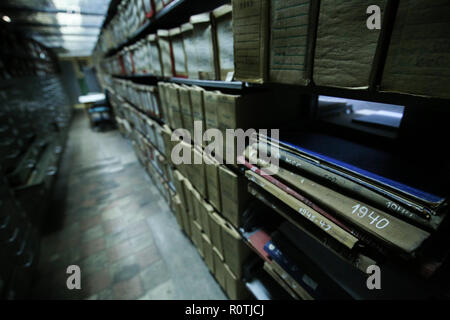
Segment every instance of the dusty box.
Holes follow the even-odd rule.
[[[171,77],[174,75],[173,71],[173,67],[172,63],[173,59],[171,44],[170,39],[170,35],[168,30],[158,30],[157,32],[159,48],[160,48],[163,76],[167,77]]]
[[[171,120],[169,116],[168,105],[168,97],[166,83],[162,82],[158,82],[158,89],[160,101],[160,103],[162,111],[162,117],[165,121],[165,122],[169,124]]]
[[[160,146],[160,142],[158,142],[159,147],[161,147],[161,152],[164,152],[164,154],[169,161],[171,161],[171,154],[174,142],[171,141],[171,137],[172,133],[170,129],[167,125],[163,125],[165,127],[155,126],[155,131],[157,138],[158,136],[157,140],[162,142]]]
[[[199,210],[200,216],[200,221],[202,228],[203,231],[211,240],[212,236],[210,222],[210,216],[214,211],[213,207],[207,203],[207,202],[202,199],[201,198],[199,202],[200,206]]]
[[[366,25],[368,17],[365,13],[368,6],[366,2],[357,0],[336,2],[330,1],[321,1],[320,6],[314,63],[313,78],[316,85],[325,86],[356,88],[367,88],[369,85],[369,80],[378,41],[381,30],[369,30]],[[378,5],[382,11],[382,20],[385,7],[386,0],[371,1],[370,5]]]
[[[225,262],[229,265],[234,274],[241,278],[243,269],[242,267],[245,260],[251,252],[250,248],[245,244],[241,236],[237,230],[230,224],[230,223],[226,222],[222,224],[222,237],[224,253]]]
[[[429,2],[408,0],[400,1],[396,17],[385,66],[381,83],[381,90],[386,91],[406,93],[425,96],[443,98],[450,98],[450,49],[449,40],[450,21],[449,17],[450,5],[449,1],[434,1],[432,6]]]
[[[217,80],[228,81],[232,81],[234,74],[234,45],[233,40],[232,17],[232,5],[226,4],[216,9],[212,12],[215,22],[215,27],[217,48],[219,72]]]
[[[214,247],[216,247],[217,250],[220,254],[222,257],[224,254],[223,248],[222,231],[222,225],[226,222],[222,216],[216,212],[210,212],[209,217],[209,223],[211,236],[210,238]]]
[[[174,84],[171,84],[166,86],[166,96],[168,100],[168,108],[169,116],[171,121],[170,123],[170,127],[174,130],[178,129],[179,128],[183,128],[183,124],[181,114],[181,108],[179,98],[179,89],[178,91],[179,86]]]
[[[186,155],[190,157],[191,155],[191,149],[192,149],[191,145],[184,142],[180,140],[174,142],[173,149],[172,154],[173,152],[173,159],[171,160],[176,160],[178,161],[176,157],[183,157],[184,160]],[[193,170],[192,165],[183,163],[179,164],[174,164],[179,171],[193,184],[196,182],[191,179],[193,172]]]
[[[220,92],[216,91],[205,91],[203,97],[204,95],[204,103],[205,125],[205,130],[212,129],[218,129],[219,127],[219,122],[217,112],[217,98],[219,93],[220,95]]]
[[[270,51],[269,74],[270,82],[293,84],[306,85],[310,82],[311,74],[310,68],[311,64],[314,33],[314,26],[317,14],[317,8],[316,1],[306,0],[271,0],[270,11]]]
[[[232,5],[234,44],[235,74],[235,78],[240,81],[261,83],[267,80],[268,48],[269,44],[268,29],[268,16],[269,0],[233,0]]]
[[[206,234],[203,233],[202,236],[203,247],[204,259],[210,271],[210,272],[214,274],[214,265],[213,248],[211,242],[209,238]]]
[[[192,109],[191,102],[190,91],[189,87],[184,86],[180,86],[179,89],[180,102],[184,128],[185,129],[189,132],[191,139],[193,139],[193,126]]]
[[[181,202],[178,196],[174,196],[172,199],[173,206],[175,210],[174,211],[175,216],[178,224],[179,224],[180,228],[184,230],[183,221],[181,211]]]
[[[192,196],[192,191],[191,193],[192,187],[192,186],[188,180],[184,179],[183,181],[186,198],[187,207],[188,219],[190,221],[194,221],[194,212],[195,210],[193,201]]]
[[[207,187],[205,167],[203,163],[203,158],[201,149],[197,147],[191,148],[192,152],[192,164],[190,165],[191,175],[191,181],[202,196],[204,198],[208,198]]]
[[[191,221],[192,231],[192,240],[196,246],[201,256],[204,257],[204,252],[203,243],[201,226],[195,221]]]
[[[194,42],[196,50],[197,62],[197,70],[198,74],[196,79],[207,80],[216,80],[216,74],[217,66],[214,42],[215,41],[211,22],[210,13],[203,13],[197,15],[191,16],[190,21],[194,28],[193,32]]]
[[[235,136],[227,137],[226,130],[231,129],[235,130],[242,129],[248,137],[252,136],[251,132],[254,132],[259,129],[281,128],[291,125],[300,115],[298,106],[301,105],[301,98],[299,94],[290,90],[286,90],[277,94],[269,93],[257,93],[241,95],[235,95],[225,94],[218,92],[212,92],[207,95],[208,99],[205,98],[205,108],[211,104],[211,110],[215,105],[217,114],[218,127],[226,139],[223,149],[223,157],[227,164],[236,164],[236,158],[238,154],[242,154],[245,149],[237,150],[237,146],[238,140]],[[283,104],[277,103],[281,94],[283,97]],[[253,131],[247,131],[247,129],[256,129]],[[276,112],[274,112],[274,106],[276,106]]]
[[[235,173],[223,166],[219,166],[219,173],[221,189],[222,211],[222,215],[232,223],[235,227],[240,228],[241,216],[246,208],[249,197],[247,190],[247,181],[245,177],[236,175]]]
[[[194,79],[198,79],[197,58],[196,45],[195,47],[194,29],[192,23],[186,23],[181,26],[181,31],[183,39],[183,44],[185,49],[188,74],[189,78]]]
[[[187,65],[186,58],[186,54],[183,42],[183,36],[180,28],[174,28],[169,31],[172,46],[174,63],[174,77],[181,77],[186,78],[188,75]]]
[[[184,186],[184,179],[185,179],[181,173],[177,170],[174,170],[173,174],[174,178],[174,182],[175,188],[180,199],[181,203],[184,208],[188,209],[188,206],[186,198],[186,192]]]
[[[213,250],[214,270],[214,274],[216,279],[225,292],[226,290],[226,275],[225,262],[222,255],[218,252],[217,247],[216,249],[213,245]]]
[[[224,269],[225,267],[226,288],[226,292],[228,296],[231,300],[243,300],[248,299],[250,298],[250,294],[248,290],[246,289],[245,285],[240,278],[235,275],[231,270],[227,264],[226,263]]]
[[[193,221],[197,221],[201,228],[200,219],[200,215],[199,210],[200,212],[200,207],[199,202],[200,196],[190,182],[188,185],[187,181],[185,181],[185,185],[188,191],[189,191],[187,195],[187,196],[191,198],[187,201],[190,201],[191,207],[190,216]]]
[[[220,186],[219,177],[219,162],[205,153],[203,155],[203,161],[205,169],[206,178],[206,182],[208,198],[209,202],[213,205],[214,208],[220,212],[222,211],[221,204]]]
[[[203,133],[206,129],[205,122],[204,99],[204,94],[205,90],[200,87],[195,86],[191,86],[189,92],[190,90],[191,105],[192,109],[193,127],[195,129],[194,123],[196,123],[199,127],[197,135],[194,135],[194,142],[196,145],[203,146]]]
[[[161,54],[157,35],[153,34],[152,34],[148,36],[149,45],[150,47],[150,51],[151,67],[154,75],[159,76],[163,76],[163,66],[161,58]]]

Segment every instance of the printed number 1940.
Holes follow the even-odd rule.
[[[379,215],[376,215],[374,211],[371,211],[369,214],[369,209],[366,207],[359,204],[357,204],[351,208],[353,209],[352,213],[357,215],[358,217],[362,219],[362,218],[367,217],[370,221],[371,219],[370,225],[375,224],[376,229],[382,229],[386,228],[389,224],[389,220],[385,218],[381,218],[381,220]]]

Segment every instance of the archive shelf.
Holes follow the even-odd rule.
[[[187,0],[175,0],[168,5],[145,22],[130,38],[122,40],[119,44],[105,53],[106,57],[112,56],[123,48],[136,42],[152,32],[156,32],[157,29],[174,27],[179,25],[181,20],[183,22],[187,22],[190,16],[207,10],[211,10],[223,4],[231,2],[228,0],[215,0],[211,1]],[[107,18],[104,20],[109,22],[117,10],[109,10]],[[117,8],[117,1],[112,1],[111,5]],[[106,22],[102,29],[107,25]]]

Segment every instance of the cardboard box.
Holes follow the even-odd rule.
[[[222,211],[221,200],[220,188],[219,173],[219,162],[205,153],[203,155],[203,161],[205,169],[208,200],[216,210],[220,212]]]
[[[201,149],[198,147],[191,147],[192,153],[192,163],[190,166],[191,181],[195,187],[199,192],[203,198],[208,198],[207,187],[205,167],[203,163],[203,157]]]
[[[226,221],[219,213],[215,212],[210,212],[209,217],[209,223],[211,236],[210,238],[214,247],[216,247],[216,249],[220,254],[223,258],[224,254],[223,246],[222,233],[222,226]]]
[[[233,80],[234,74],[234,46],[233,39],[232,16],[232,5],[226,4],[216,9],[212,12],[214,19],[216,39],[218,58],[219,72],[217,80],[228,81]]]
[[[268,29],[268,16],[269,0],[233,0],[232,5],[234,43],[235,77],[239,81],[261,83],[267,81],[268,49],[269,44]]]
[[[225,264],[226,286],[226,292],[228,296],[231,300],[245,300],[250,298],[250,294],[248,290],[246,289],[245,285],[240,278],[235,275],[231,270],[227,264]]]
[[[200,210],[201,210],[199,202],[200,196],[197,191],[193,188],[192,184],[185,181],[185,186],[188,191],[187,193],[187,197],[190,197],[190,201],[191,207],[190,216],[192,220],[198,222],[201,228],[200,219]]]
[[[184,127],[181,115],[181,109],[179,97],[179,86],[175,84],[170,84],[166,86],[166,96],[168,100],[168,109],[170,121],[169,126],[174,130]]]
[[[318,9],[318,1],[302,0],[293,0],[289,1],[275,0],[271,0],[270,13],[270,51],[269,74],[270,82],[291,84],[306,85],[310,82],[311,76],[312,55],[314,43],[316,18]]]
[[[449,17],[450,5],[449,1],[434,1],[432,7],[426,2],[406,0],[408,1],[400,1],[390,42],[385,66],[381,83],[381,90],[385,91],[405,93],[424,96],[450,99],[450,50],[448,32],[450,28],[450,21]]]
[[[217,65],[214,41],[215,41],[211,21],[210,13],[203,13],[197,15],[191,16],[190,21],[194,28],[193,32],[194,42],[196,50],[197,62],[197,68],[198,75],[194,79],[209,80],[215,80],[216,78]]]
[[[181,202],[178,196],[177,195],[172,198],[173,207],[175,208],[174,212],[177,222],[182,230],[184,230],[183,221],[181,211]]]
[[[241,223],[241,216],[246,208],[249,197],[247,190],[247,181],[245,177],[239,176],[230,170],[223,166],[219,166],[219,173],[221,189],[222,215],[228,220],[237,228],[239,228]]]
[[[181,26],[181,31],[183,39],[183,44],[185,49],[188,74],[189,78],[194,79],[198,79],[197,57],[197,53],[195,43],[194,32],[194,28],[192,24],[188,22]]]
[[[192,186],[188,180],[184,178],[183,183],[185,192],[187,208],[188,213],[189,217],[189,220],[195,220],[193,219],[194,215],[194,205],[192,200],[192,196],[191,189],[192,191]]]
[[[159,76],[163,76],[163,67],[161,55],[158,38],[156,34],[152,34],[148,36],[148,39],[150,47],[150,52],[151,64],[152,70],[154,75]]]
[[[200,212],[199,210],[200,216],[200,221],[202,228],[203,232],[207,235],[209,239],[212,239],[212,235],[210,221],[210,216],[214,211],[213,207],[207,203],[207,202],[202,199],[201,198],[199,202]]]
[[[229,222],[224,222],[226,223],[222,223],[222,236],[224,255],[225,261],[235,275],[241,278],[243,271],[242,266],[246,259],[251,253],[251,249],[245,244],[243,239],[240,234]]]
[[[171,44],[169,30],[158,30],[157,32],[159,48],[160,48],[163,76],[166,77],[171,77],[175,74],[174,73],[173,71],[174,67],[172,63],[173,59],[172,49]]]
[[[365,2],[357,0],[339,2],[321,1],[320,6],[315,53],[313,79],[315,84],[321,86],[343,87],[350,88],[359,88],[364,89],[369,87],[369,81],[375,54],[381,30],[369,30],[366,25],[368,17],[365,13],[369,4]],[[382,18],[383,20],[386,0],[374,0],[369,5],[378,5],[382,11]]]
[[[222,255],[218,252],[217,247],[216,249],[213,245],[213,250],[214,270],[214,274],[216,279],[224,291],[226,291],[226,275],[225,262]]]
[[[203,259],[204,255],[205,256],[204,252],[203,243],[202,232],[201,227],[198,222],[194,221],[191,221],[192,231],[192,236],[193,234],[192,240],[197,248],[199,253]]]
[[[190,88],[186,86],[180,86],[179,89],[180,102],[184,128],[185,129],[189,132],[191,140],[194,136],[193,127],[193,123],[192,110],[191,101]]]
[[[188,76],[187,63],[186,54],[183,41],[183,36],[180,28],[174,28],[169,31],[172,46],[174,62],[174,76],[177,77],[187,78]]]
[[[204,145],[203,140],[203,133],[206,129],[205,121],[204,98],[204,94],[205,90],[203,88],[195,86],[190,86],[190,93],[191,101],[193,124],[193,129],[195,129],[194,123],[197,122],[201,125],[201,129],[194,137],[194,143],[200,146]]]
[[[162,117],[168,125],[171,121],[171,120],[169,116],[168,103],[168,97],[166,83],[162,82],[158,82],[158,90],[162,112]]]
[[[202,236],[203,247],[204,259],[210,271],[210,272],[214,274],[214,263],[213,248],[211,242],[209,238],[206,234],[203,233]]]
[[[220,92],[216,91],[205,91],[203,95],[204,97],[204,104],[205,126],[205,130],[212,129],[218,129],[219,127],[219,122],[217,112],[217,98],[219,93],[220,95]]]

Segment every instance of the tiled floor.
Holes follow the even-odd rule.
[[[54,194],[54,199],[48,214],[41,250],[41,258],[38,270],[38,277],[33,289],[33,298],[38,299],[227,299],[189,240],[180,230],[173,215],[137,160],[129,142],[120,136],[118,130],[104,133],[91,131],[83,114],[77,114],[72,125],[66,150]],[[78,265],[81,270],[81,290],[68,290],[66,283],[69,276],[66,272],[69,265]]]

